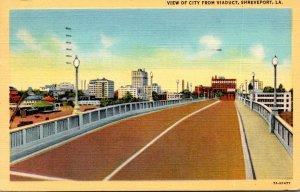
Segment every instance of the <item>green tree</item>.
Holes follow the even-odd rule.
[[[248,90],[253,90],[253,87],[251,83],[249,83],[248,88]]]
[[[125,96],[122,98],[125,102],[131,102],[133,99],[134,98],[130,92],[126,92]]]
[[[158,93],[154,91],[152,93],[152,97],[154,101],[155,101],[159,100]]]
[[[67,107],[68,106],[70,106],[74,107],[75,106],[73,101],[69,100],[66,102]]]
[[[191,92],[189,90],[185,89],[184,91],[183,89],[182,95],[183,93],[183,98],[190,98],[191,96]]]
[[[268,93],[270,93],[274,92],[274,88],[270,86],[266,86],[265,88],[264,86],[263,92]]]
[[[221,97],[224,95],[222,91],[218,90],[216,92],[216,96],[220,98]]]
[[[278,91],[276,92],[286,92],[286,91],[282,84],[279,84],[279,86],[276,90]]]

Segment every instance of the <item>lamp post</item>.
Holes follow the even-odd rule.
[[[153,89],[153,74],[151,70],[150,74],[151,80],[151,91],[149,100],[152,101],[153,101],[153,95],[152,97]]]
[[[277,106],[277,95],[276,91],[277,83],[277,71],[278,59],[276,55],[275,55],[272,61],[272,63],[274,67],[274,99],[273,110],[274,114],[277,114],[278,111]]]
[[[241,92],[243,98],[243,82],[241,85]]]
[[[190,83],[191,90],[190,93],[192,99],[192,83]]]
[[[255,87],[254,82],[255,72],[252,72],[252,101],[254,101],[254,95],[255,97],[254,88]]]
[[[177,86],[177,96],[179,100],[178,90],[179,80],[178,79],[176,80]]]
[[[80,109],[78,103],[78,71],[80,63],[80,61],[77,56],[76,54],[74,61],[73,60],[73,65],[74,65],[76,72],[76,79],[75,94],[75,103],[74,107],[73,114],[78,114],[80,113]]]
[[[247,97],[247,80],[245,80],[245,93]]]

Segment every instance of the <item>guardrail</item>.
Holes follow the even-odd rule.
[[[252,101],[251,100],[240,97],[239,96],[239,100],[254,111],[258,113],[268,124],[270,129],[270,132],[275,134],[275,135],[288,152],[291,156],[293,152],[293,134],[292,127],[288,124],[278,115],[274,115],[271,109],[265,105],[261,103]]]
[[[11,154],[11,161],[18,159],[34,152],[63,141],[67,139],[99,127],[116,120],[131,116],[172,106],[199,101],[199,99],[182,99],[182,100],[152,101],[127,103],[109,106],[80,113],[79,115],[71,115],[47,121],[48,122],[38,123],[10,130]],[[206,99],[200,99],[203,101]]]

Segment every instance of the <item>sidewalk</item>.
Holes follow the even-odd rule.
[[[268,125],[265,121],[260,115],[241,103],[240,101],[236,101],[236,106],[241,115],[244,126],[245,133],[247,138],[248,145],[252,161],[256,179],[292,179],[293,175],[293,165],[292,158],[281,144],[274,134],[269,133]]]

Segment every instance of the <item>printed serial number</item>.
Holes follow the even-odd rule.
[[[278,185],[276,184],[281,185],[287,185],[291,183],[288,181],[283,182],[282,180],[282,182],[274,181],[273,184],[274,184]]]

